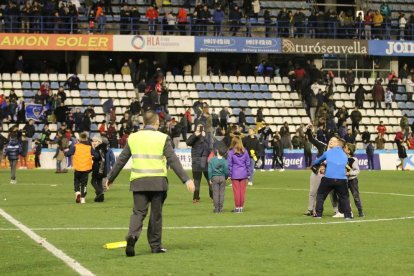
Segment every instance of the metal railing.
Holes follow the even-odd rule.
[[[90,19],[84,16],[62,16],[58,17],[50,16],[6,16],[0,22],[0,32],[13,33],[64,33],[68,34],[83,33],[122,34],[142,34],[212,36],[271,37],[309,38],[348,39],[397,39],[414,40],[414,23],[408,24],[404,28],[400,28],[397,21],[387,21],[379,25],[366,24],[359,22],[345,25],[337,21],[310,21],[306,19],[299,22],[278,20],[274,19],[268,20],[261,18],[252,18],[237,20],[225,20],[221,22],[215,22],[209,19],[204,20],[188,18],[186,22],[168,21],[161,17],[154,20],[149,20],[145,18],[121,18],[110,22],[106,17],[95,19]]]

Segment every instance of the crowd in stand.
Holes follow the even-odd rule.
[[[145,14],[141,14],[137,5],[129,5],[125,2],[121,2],[119,25],[111,27],[110,33],[131,34],[138,34],[144,30],[150,34],[205,35],[210,31],[215,36],[229,35],[254,36],[264,36],[328,38],[390,39],[392,30],[397,34],[397,39],[404,39],[414,36],[414,15],[399,14],[395,21],[391,16],[392,11],[387,3],[383,2],[379,10],[367,10],[354,15],[351,10],[347,11],[330,9],[325,12],[321,10],[311,13],[308,17],[302,9],[293,11],[282,8],[275,17],[268,9],[262,9],[259,0],[230,1],[231,0],[213,1],[207,1],[188,1],[174,14],[170,1],[148,1],[148,6]],[[108,20],[107,16],[114,16],[111,0],[86,1],[82,2],[86,20],[79,15],[79,9],[81,5],[79,1],[65,1],[47,0],[45,1],[25,1],[24,3],[9,1],[7,5],[0,6],[0,32],[43,33],[75,33],[82,32],[95,33],[104,33],[108,31],[107,24]],[[80,21],[87,21],[87,27],[79,27]],[[256,28],[252,32],[252,26],[262,25],[265,30]],[[227,30],[223,31],[223,26],[228,26]],[[145,16],[145,23],[140,19]],[[263,20],[259,21],[259,15]]]

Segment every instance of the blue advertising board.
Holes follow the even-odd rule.
[[[414,56],[414,41],[406,41],[384,40],[370,40],[368,43],[368,54],[376,56]]]
[[[271,38],[231,37],[195,37],[195,52],[211,52],[234,53],[281,53],[281,38]]]

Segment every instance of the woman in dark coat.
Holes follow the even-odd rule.
[[[200,194],[200,185],[203,173],[207,183],[208,181],[208,167],[207,160],[211,150],[209,147],[209,143],[206,137],[206,134],[204,130],[204,126],[201,124],[197,126],[196,131],[188,138],[186,142],[188,146],[192,147],[191,151],[192,165],[192,173],[194,180],[195,185],[195,189],[193,197],[193,203],[198,203],[200,200],[199,192]],[[212,190],[209,184],[209,195],[212,199]]]
[[[407,157],[407,154],[406,149],[401,140],[396,139],[395,141],[397,145],[398,152],[398,156],[400,160],[400,164],[396,166],[397,171],[400,167],[404,172],[404,161]]]

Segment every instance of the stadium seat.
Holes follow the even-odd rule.
[[[238,83],[238,80],[236,76],[230,76],[229,78],[229,82],[232,83]]]
[[[184,79],[182,75],[177,75],[174,77],[175,81],[176,82],[180,83],[184,82]]]
[[[193,82],[196,83],[201,83],[202,81],[201,76],[198,75],[194,75],[193,78]]]
[[[187,75],[185,76],[184,77],[184,82],[188,83],[192,83],[193,81],[193,80],[192,76]]]
[[[211,81],[210,76],[208,75],[204,75],[206,76],[202,76],[202,82],[206,83],[210,83]]]
[[[120,90],[125,90],[126,88],[123,82],[116,82],[115,85],[115,89]]]
[[[131,83],[129,82],[133,81],[131,79],[131,75],[127,74],[129,75],[122,75],[124,83],[125,82]]]
[[[253,76],[247,76],[246,81],[247,83],[251,84],[255,84],[256,82],[256,78]]]
[[[174,77],[173,75],[168,75],[165,77],[165,81],[168,83],[170,83],[170,84],[175,82]]]
[[[244,76],[239,76],[238,78],[238,82],[242,84],[246,83],[247,81],[246,77]]]
[[[193,83],[187,83],[187,90],[194,91],[196,91],[197,90],[195,84]]]
[[[123,82],[123,79],[121,74],[114,74],[113,79],[115,82]]]
[[[220,76],[220,82],[223,83],[228,83],[229,81],[229,80],[228,76]]]

